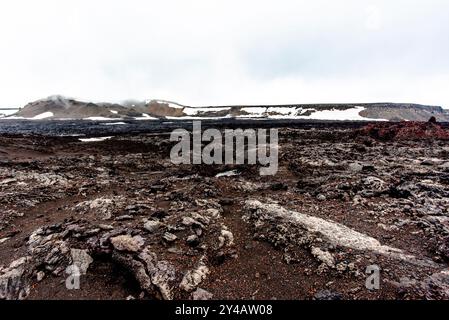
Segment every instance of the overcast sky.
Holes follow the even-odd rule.
[[[316,0],[312,1],[178,0],[169,1],[109,0],[1,0],[0,5],[0,107],[21,106],[30,101],[56,94],[94,101],[118,101],[126,99],[167,99],[190,105],[314,103],[323,102],[411,102],[440,105],[449,108],[449,0],[332,1]]]

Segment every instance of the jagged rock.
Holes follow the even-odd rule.
[[[41,271],[37,272],[36,276],[36,280],[39,282],[41,282],[44,278],[45,276],[45,272]]]
[[[191,215],[194,220],[199,222],[202,226],[202,228],[205,228],[206,225],[209,225],[211,218],[207,217],[196,212],[193,212]]]
[[[112,260],[129,270],[131,274],[133,274],[135,278],[139,284],[141,289],[151,294],[156,290],[146,269],[144,262],[134,259],[132,255],[128,253],[124,253],[119,251],[114,251],[112,254]]]
[[[122,235],[110,239],[111,242],[115,249],[121,251],[138,252],[142,247],[144,243],[144,241],[142,237],[138,236],[132,237],[128,235]]]
[[[204,228],[204,225],[198,221],[194,219],[191,217],[183,217],[182,222],[183,225],[188,226],[196,226],[202,228]]]
[[[91,212],[105,220],[111,219],[113,213],[117,211],[125,205],[125,199],[122,197],[116,197],[108,198],[102,197],[91,200],[82,202],[75,206],[74,209],[77,212],[84,214]]]
[[[205,209],[204,213],[211,218],[216,219],[220,218],[220,210],[214,208],[210,208],[206,210]]]
[[[189,292],[193,291],[202,281],[206,279],[207,276],[210,272],[208,267],[204,264],[203,259],[201,259],[196,269],[191,270],[187,271],[182,280],[180,285],[178,286],[183,290]]]
[[[38,229],[31,234],[28,240],[28,253],[32,256],[36,263],[44,266],[46,270],[50,271],[57,275],[61,274],[69,264],[70,260],[70,248],[66,241],[62,240],[65,234],[75,231],[78,226],[74,225],[68,226],[64,233],[58,232],[56,231],[61,231],[61,225],[52,226]]]
[[[362,182],[366,188],[379,192],[385,192],[388,190],[386,182],[376,177],[370,176],[369,176],[362,179]]]
[[[203,289],[199,288],[192,293],[192,299],[195,300],[212,300],[213,298],[213,294]]]
[[[335,266],[335,260],[331,253],[327,252],[329,251],[324,251],[319,248],[315,247],[312,247],[311,250],[312,255],[322,263],[328,267],[330,268],[334,268]]]
[[[171,233],[167,232],[163,235],[162,239],[163,238],[166,241],[170,243],[175,241],[179,238],[177,236]]]
[[[163,224],[159,221],[152,220],[145,222],[144,227],[144,228],[151,233],[153,233],[157,231],[162,225]]]
[[[78,267],[78,269],[81,275],[85,275],[90,265],[93,261],[92,257],[88,254],[88,250],[72,249],[71,250],[72,264]]]
[[[146,268],[151,279],[152,284],[158,288],[161,295],[163,299],[168,300],[172,300],[174,296],[173,289],[174,285],[174,281],[176,278],[176,271],[172,264],[166,261],[158,261],[156,254],[150,251],[150,247],[146,247],[139,256],[139,258],[146,263]]]
[[[23,257],[12,262],[8,267],[0,267],[0,299],[13,300],[18,299],[20,300],[25,298],[29,293],[29,286],[25,274],[27,264],[31,258],[29,257]]]
[[[27,186],[26,182],[32,180],[36,181],[38,183],[43,187],[47,187],[56,186],[63,188],[69,186],[69,182],[66,178],[61,175],[51,173],[31,172],[13,171],[14,179],[12,180],[10,179],[5,181],[7,184],[13,182],[19,182]]]
[[[219,243],[218,247],[221,248],[222,248],[225,246],[232,246],[234,243],[234,238],[233,233],[226,229],[228,228],[223,228],[221,231],[219,238]]]
[[[420,141],[392,139],[386,142],[360,136],[354,140],[354,129],[359,123],[345,123],[342,128],[336,124],[318,124],[306,129],[282,129],[279,152],[279,172],[274,178],[256,176],[257,166],[237,165],[241,175],[232,179],[215,179],[214,174],[235,168],[226,166],[173,166],[166,154],[171,146],[164,135],[117,135],[112,142],[80,143],[76,137],[22,136],[0,136],[0,157],[12,160],[0,160],[0,227],[2,256],[9,260],[19,254],[31,256],[20,279],[30,285],[34,299],[46,297],[48,286],[64,280],[64,270],[75,261],[73,250],[82,250],[91,257],[99,257],[115,272],[121,273],[114,263],[123,266],[123,272],[137,279],[135,298],[177,299],[194,298],[206,280],[187,294],[180,285],[188,269],[193,275],[201,255],[214,273],[226,275],[238,265],[247,261],[251,265],[235,273],[236,280],[262,281],[275,278],[278,270],[289,284],[294,271],[306,275],[304,285],[312,290],[320,289],[341,290],[346,298],[363,299],[391,298],[396,293],[398,297],[440,299],[445,296],[444,280],[440,274],[449,260],[449,147],[446,141]],[[364,289],[365,267],[372,264],[382,265],[381,290],[372,293]],[[271,280],[272,291],[287,298],[310,298],[310,290],[290,291],[291,286]],[[221,277],[226,292],[213,292],[217,297],[241,298],[241,283]],[[110,239],[123,236],[146,238],[129,251],[124,247],[116,248]],[[87,134],[127,126],[84,125]],[[413,277],[411,285],[394,287],[385,285],[405,276]],[[77,201],[89,202],[100,198],[124,201],[88,203],[75,214]],[[259,200],[264,206],[248,208],[242,205],[250,198]],[[258,297],[274,297],[267,286],[260,286]],[[161,237],[167,231],[183,241],[168,242]],[[100,293],[100,289],[82,285],[83,294]],[[14,147],[31,159],[12,158]],[[265,251],[260,259],[260,271],[253,255]],[[236,220],[243,215],[248,225],[239,226]],[[361,171],[351,171],[350,163],[363,166]],[[30,234],[29,226],[46,226]],[[110,215],[109,225],[101,224],[101,218]],[[282,266],[282,261],[299,264],[294,267]],[[95,272],[85,279],[89,281],[101,275]],[[271,261],[283,270],[266,267]],[[229,261],[237,252],[242,256],[236,261]],[[159,190],[152,191],[150,186],[163,185]],[[60,290],[64,299],[72,295]],[[327,271],[319,281],[316,275]],[[357,295],[350,289],[359,287]],[[276,203],[274,210],[266,205]],[[271,247],[257,241],[270,242]],[[63,130],[58,125],[54,133]],[[101,292],[101,299],[109,294]],[[37,123],[27,125],[43,127]],[[37,282],[48,276],[47,281]]]
[[[327,240],[329,244],[336,246],[340,246],[361,251],[370,251],[416,265],[427,266],[436,266],[432,261],[425,259],[418,259],[414,256],[403,252],[402,250],[381,244],[378,240],[356,231],[346,226],[339,223],[298,212],[288,210],[276,204],[265,204],[255,200],[248,200],[245,205],[247,213],[243,218],[247,220],[256,219],[256,224],[261,224],[265,220],[269,221],[275,219],[278,224],[281,220],[287,224],[295,226],[304,230],[306,234],[298,241],[302,244],[305,241],[311,240],[304,240],[304,236],[314,237],[317,233]],[[277,235],[278,239],[276,241],[286,242],[288,235],[285,234],[287,230],[281,230]]]

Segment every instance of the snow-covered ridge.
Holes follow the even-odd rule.
[[[236,118],[255,119],[261,118],[270,119],[299,119],[322,120],[353,121],[361,121],[365,120],[376,121],[389,121],[385,119],[374,119],[361,116],[360,113],[366,109],[365,107],[357,106],[356,107],[344,110],[335,109],[325,110],[319,110],[311,108],[276,106],[272,106],[268,107],[244,107],[240,108],[240,114],[232,116],[230,114],[217,116],[213,116],[214,112],[230,111],[232,107],[185,108],[184,112],[187,116],[177,117],[166,117],[169,119],[183,119],[187,120],[198,119],[230,118],[232,117]]]
[[[144,113],[143,112],[141,117],[136,117],[133,119],[138,120],[158,120],[158,118],[150,116],[149,114]]]
[[[323,120],[353,121],[361,121],[365,120],[376,121],[389,121],[385,119],[378,119],[363,117],[359,114],[367,108],[358,106],[353,108],[344,110],[333,109],[329,110],[302,109],[300,107],[296,112],[296,114],[292,112],[291,113],[276,115],[269,115],[268,118],[273,119],[300,119]],[[309,115],[305,115],[305,113],[312,113]],[[270,113],[270,111],[267,112]]]
[[[241,119],[303,120],[344,121],[384,121],[394,120],[427,121],[434,115],[438,121],[449,121],[449,112],[444,110],[440,107],[412,104],[376,103],[346,104],[306,104],[245,106],[241,105],[227,106],[204,106],[200,107],[186,106],[175,102],[164,100],[147,100],[143,101],[131,100],[119,104],[83,102],[58,96],[36,101],[28,104],[16,113],[2,118],[3,119],[50,120],[76,120],[99,121],[124,121],[141,120],[145,121],[172,120]]]
[[[82,142],[99,142],[111,139],[113,137],[109,136],[107,137],[102,137],[86,138],[80,138],[78,139]]]

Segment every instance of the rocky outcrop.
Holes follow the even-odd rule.
[[[75,119],[110,120],[118,119],[139,120],[165,118],[223,118],[259,118],[282,119],[292,119],[320,121],[339,120],[381,120],[398,121],[402,120],[415,121],[426,121],[433,116],[438,121],[449,121],[449,113],[440,107],[412,104],[378,103],[343,104],[304,104],[282,105],[228,106],[191,107],[164,100],[128,101],[120,103],[100,103],[84,102],[59,96],[55,96],[29,103],[13,116],[30,119]]]
[[[30,235],[27,242],[27,251],[28,255],[0,269],[0,299],[23,299],[29,294],[29,284],[34,277],[40,281],[45,277],[63,277],[67,272],[82,277],[89,273],[90,266],[98,257],[109,260],[122,267],[133,276],[145,294],[149,297],[168,300],[183,297],[192,292],[206,279],[210,272],[208,265],[208,257],[214,255],[217,250],[230,250],[233,245],[233,236],[227,227],[220,222],[220,205],[212,201],[205,200],[198,203],[205,209],[193,212],[188,217],[181,213],[174,215],[164,215],[164,223],[159,222],[156,226],[147,224],[140,228],[124,228],[90,222],[76,216],[66,222],[39,228]],[[163,257],[175,253],[183,256],[183,250],[167,250],[166,246],[173,246],[179,237],[172,233],[184,230],[190,228],[196,237],[196,246],[205,241],[201,248],[190,249],[189,256],[196,262],[193,269],[185,266],[183,262],[186,258],[170,261]],[[194,296],[198,299],[210,296],[199,290]],[[101,202],[100,208],[109,206],[109,202]],[[205,238],[212,242],[206,243]]]
[[[204,258],[201,258],[201,259],[197,267],[194,269],[187,271],[182,280],[179,286],[181,289],[190,292],[197,288],[200,283],[205,279],[210,272],[208,267],[206,266],[204,262]]]
[[[96,299],[444,299],[447,295],[447,267],[449,260],[449,147],[445,139],[379,139],[353,130],[353,125],[306,124],[297,128],[279,128],[279,170],[276,176],[260,177],[256,166],[238,165],[173,165],[168,158],[170,147],[166,134],[131,134],[92,144],[80,143],[77,138],[26,135],[0,136],[0,296],[4,299],[83,299],[87,297]],[[380,271],[380,290],[365,288],[368,266]],[[65,287],[67,278],[79,275],[81,290],[71,291]]]
[[[427,266],[434,266],[435,264],[431,261],[421,260],[396,248],[380,244],[378,240],[356,231],[341,224],[331,221],[294,211],[288,210],[278,205],[269,203],[265,203],[255,200],[248,200],[245,204],[248,213],[244,216],[244,220],[251,221],[256,226],[265,226],[265,228],[280,228],[273,224],[282,224],[279,234],[269,236],[269,241],[282,242],[296,241],[298,245],[313,244],[318,236],[323,239],[333,246],[339,246],[363,252],[370,251],[409,263]],[[314,256],[323,263],[329,266],[333,266],[334,262],[332,256],[318,248],[312,247],[311,251]]]
[[[27,279],[26,274],[27,263],[29,262],[30,258],[28,257],[23,257],[17,260],[16,260],[6,267],[0,267],[0,300],[3,299],[11,300],[12,299],[24,299],[28,294],[30,289],[29,286],[29,279]]]

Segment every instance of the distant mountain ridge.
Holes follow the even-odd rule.
[[[12,116],[6,118],[21,119],[75,119],[98,120],[145,120],[168,119],[195,119],[218,118],[296,119],[325,120],[373,120],[396,121],[406,120],[411,121],[426,121],[433,116],[439,121],[449,122],[449,112],[438,106],[432,106],[416,104],[398,103],[317,104],[266,105],[244,106],[246,105],[224,106],[194,107],[182,105],[178,103],[164,100],[128,101],[121,103],[102,103],[84,102],[59,96],[55,96],[29,103]]]

